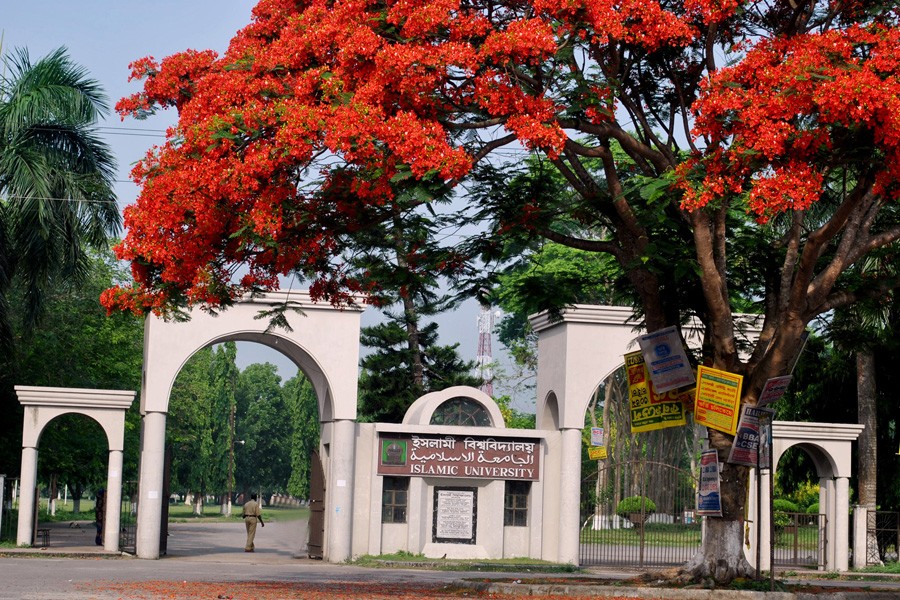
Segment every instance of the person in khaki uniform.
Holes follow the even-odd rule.
[[[262,518],[260,506],[257,500],[257,494],[251,494],[251,499],[243,505],[242,512],[242,516],[246,525],[247,538],[244,552],[254,552],[255,548],[254,541],[257,523],[264,528],[265,525]]]

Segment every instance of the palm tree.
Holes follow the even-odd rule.
[[[11,334],[8,294],[14,282],[21,289],[26,327],[34,326],[41,313],[45,289],[60,282],[81,280],[90,268],[89,249],[106,246],[110,238],[121,231],[121,220],[112,186],[115,172],[115,162],[109,148],[96,134],[97,121],[108,112],[107,100],[98,82],[90,78],[86,70],[72,61],[63,47],[32,64],[27,50],[15,50],[4,59],[0,76],[0,347],[10,348]]]

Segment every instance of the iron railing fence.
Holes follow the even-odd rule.
[[[776,511],[774,515],[775,534],[774,539],[774,564],[782,566],[794,566],[824,569],[828,542],[826,535],[827,518],[825,514],[791,513]]]
[[[612,565],[622,567],[645,568],[683,564],[695,554],[701,543],[701,524],[695,513],[695,499],[697,481],[690,472],[661,462],[647,461],[627,461],[607,465],[590,474],[582,483],[582,525],[580,535],[580,562],[581,566],[596,565]],[[650,502],[630,502],[640,510],[631,511],[624,500],[642,496]]]
[[[868,510],[867,515],[866,548],[866,565],[880,565],[885,563],[898,561],[898,551],[900,551],[900,512],[888,511],[878,511]]]

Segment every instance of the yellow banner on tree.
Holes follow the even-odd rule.
[[[694,422],[732,435],[736,433],[739,414],[739,407],[743,376],[708,367],[700,366],[698,370],[694,417]]]
[[[684,392],[680,393],[674,390],[661,394],[656,393],[650,380],[644,359],[640,351],[625,354],[625,362],[629,388],[629,398],[631,421],[631,432],[635,433],[660,429],[686,424],[684,406]]]
[[[605,446],[592,446],[588,448],[588,456],[590,460],[602,460],[607,459],[607,450]]]

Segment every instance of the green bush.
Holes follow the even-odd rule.
[[[787,513],[796,513],[803,512],[798,505],[791,501],[783,498],[777,498],[773,500],[773,507],[775,511],[779,511]]]
[[[805,511],[811,504],[819,502],[819,483],[806,482],[799,485],[789,497],[801,510],[801,512]]]
[[[806,512],[808,514],[817,514],[820,512],[819,509],[819,504],[820,503],[816,502],[807,507]]]
[[[777,530],[781,530],[785,527],[792,525],[793,521],[792,517],[786,512],[782,511],[775,511],[773,517],[774,515],[774,525]]]
[[[651,499],[641,496],[634,496],[626,498],[619,502],[616,508],[616,514],[625,518],[630,514],[639,513],[650,514],[656,511],[656,505]]]

